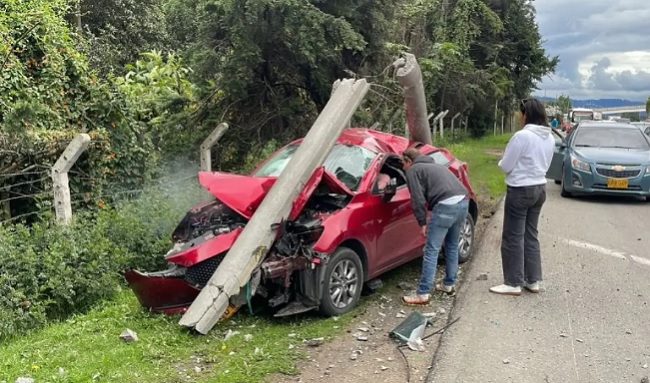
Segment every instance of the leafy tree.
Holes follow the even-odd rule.
[[[81,26],[82,33],[85,38],[91,66],[98,69],[103,73],[116,72],[122,74],[126,64],[134,62],[141,52],[167,47],[169,42],[163,9],[164,0],[70,0],[79,5],[79,9],[73,11],[75,23]]]
[[[64,18],[69,9],[65,0],[9,0],[0,5],[0,54],[3,58],[0,74],[0,157],[0,186],[16,184],[22,185],[8,190],[12,210],[21,213],[34,208],[38,202],[37,196],[44,195],[50,190],[49,177],[34,175],[35,169],[46,171],[56,160],[69,141],[80,132],[88,132],[93,140],[92,146],[80,160],[74,170],[85,177],[72,177],[72,194],[91,202],[101,197],[107,184],[128,188],[137,187],[147,180],[155,163],[150,141],[139,127],[121,94],[109,83],[97,77],[88,68],[85,58],[76,48],[76,43]],[[18,198],[25,195],[34,195],[29,199]]]

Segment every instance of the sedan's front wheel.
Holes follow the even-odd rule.
[[[468,261],[472,255],[473,249],[474,230],[475,226],[474,220],[471,214],[468,212],[461,228],[459,241],[458,248],[459,263],[464,263]]]
[[[321,313],[327,316],[339,316],[349,311],[357,305],[360,299],[364,278],[362,265],[358,255],[351,249],[344,247],[340,247],[332,255],[326,267],[324,278],[324,286],[319,309]]]

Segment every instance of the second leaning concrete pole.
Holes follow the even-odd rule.
[[[405,53],[404,58],[397,59],[392,65],[397,69],[396,76],[403,90],[405,99],[406,121],[410,139],[427,144],[432,144],[432,138],[429,123],[424,86],[421,70],[414,55],[409,53]]]
[[[294,201],[312,174],[324,161],[344,128],[359,106],[369,89],[369,85],[364,79],[356,80],[347,79],[336,83],[336,89],[332,96],[293,156],[268,193],[209,281],[180,320],[179,324],[186,327],[193,328],[200,333],[205,334],[217,323],[229,305],[230,297],[237,295],[263,260],[275,240],[276,232],[271,226],[288,217]]]

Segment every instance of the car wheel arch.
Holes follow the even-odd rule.
[[[474,221],[474,223],[476,223],[478,218],[478,205],[476,201],[472,199],[470,199],[469,204],[469,209],[468,209],[471,216]]]
[[[340,244],[339,247],[344,247],[348,248],[356,253],[360,260],[362,265],[363,271],[364,279],[367,279],[368,271],[368,261],[367,254],[366,250],[364,246],[359,240],[352,238],[347,239]]]

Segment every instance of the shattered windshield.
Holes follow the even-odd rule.
[[[335,175],[337,179],[343,183],[352,191],[356,191],[363,176],[370,164],[377,154],[360,146],[337,144],[333,148],[325,160],[323,165],[327,171]],[[293,144],[287,146],[278,152],[259,169],[254,174],[254,176],[271,176],[275,177],[279,176],[295,153],[299,145]]]
[[[638,129],[596,128],[587,128],[578,130],[573,143],[574,147],[589,147],[612,148],[630,149],[639,150],[650,150],[650,145],[644,136],[643,132]]]

